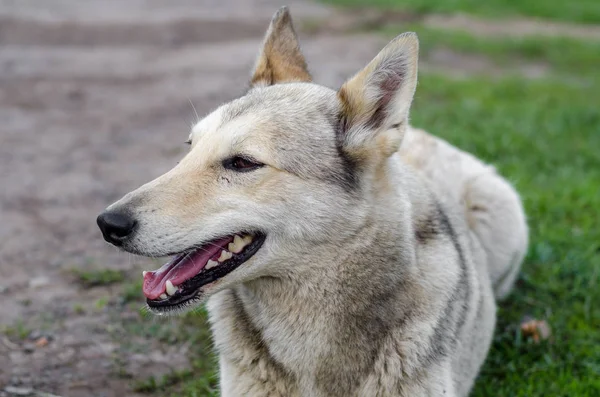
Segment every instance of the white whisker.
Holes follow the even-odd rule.
[[[199,114],[198,113],[191,99],[188,96],[188,100],[190,104],[191,105],[195,115],[196,119],[192,126],[199,122],[200,120]]]

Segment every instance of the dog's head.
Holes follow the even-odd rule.
[[[320,265],[308,258],[326,242],[329,247],[339,245],[362,226],[370,209],[369,202],[376,193],[375,187],[385,176],[388,159],[400,146],[416,84],[418,43],[416,36],[411,33],[400,35],[386,46],[365,68],[349,80],[337,91],[312,83],[287,10],[283,8],[275,14],[268,30],[251,79],[251,88],[245,96],[219,107],[194,126],[189,137],[190,151],[172,170],[123,197],[98,217],[98,223],[107,241],[133,253],[149,256],[175,255],[173,259],[156,271],[145,272],[143,288],[149,305],[156,313],[182,307],[227,287],[261,277],[277,277]],[[285,264],[306,257],[304,266],[290,266]]]

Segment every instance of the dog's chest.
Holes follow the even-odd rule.
[[[317,395],[314,391],[315,369],[321,367],[317,364],[326,356],[325,332],[323,328],[324,322],[309,321],[316,318],[305,313],[293,313],[283,310],[274,310],[274,303],[267,311],[256,304],[243,304],[240,292],[224,291],[210,299],[209,304],[214,341],[221,357],[231,363],[237,376],[252,378],[259,383],[268,383],[287,390],[285,396],[292,396],[297,391],[301,395]]]
[[[281,365],[288,371],[296,375],[298,383],[306,388],[315,377],[315,371],[319,366],[320,361],[326,356],[328,331],[324,326],[327,322],[317,310],[311,310],[303,307],[301,312],[298,306],[270,304],[268,308],[250,304],[245,306],[251,323],[259,333],[271,359]]]

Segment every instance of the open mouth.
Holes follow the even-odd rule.
[[[230,273],[253,256],[263,244],[266,236],[261,233],[241,234],[217,239],[207,242],[200,247],[180,253],[159,269],[154,271],[143,272],[143,292],[147,299],[147,305],[154,309],[173,309],[183,305],[199,296],[200,288],[217,280]]]

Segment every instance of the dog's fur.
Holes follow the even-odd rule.
[[[508,295],[527,249],[527,229],[521,202],[513,188],[489,166],[441,140],[408,125],[408,115],[417,79],[418,40],[413,32],[398,36],[368,65],[336,91],[312,83],[286,8],[274,15],[246,95],[211,112],[192,129],[192,150],[173,170],[124,197],[110,208],[125,208],[138,221],[137,233],[122,246],[128,251],[153,256],[179,252],[206,241],[243,230],[262,230],[268,235],[263,247],[247,262],[223,278],[201,290],[208,303],[215,345],[219,353],[222,396],[466,396],[488,351],[495,324],[495,299]],[[220,166],[223,159],[243,152],[267,165],[249,173],[235,173]]]

